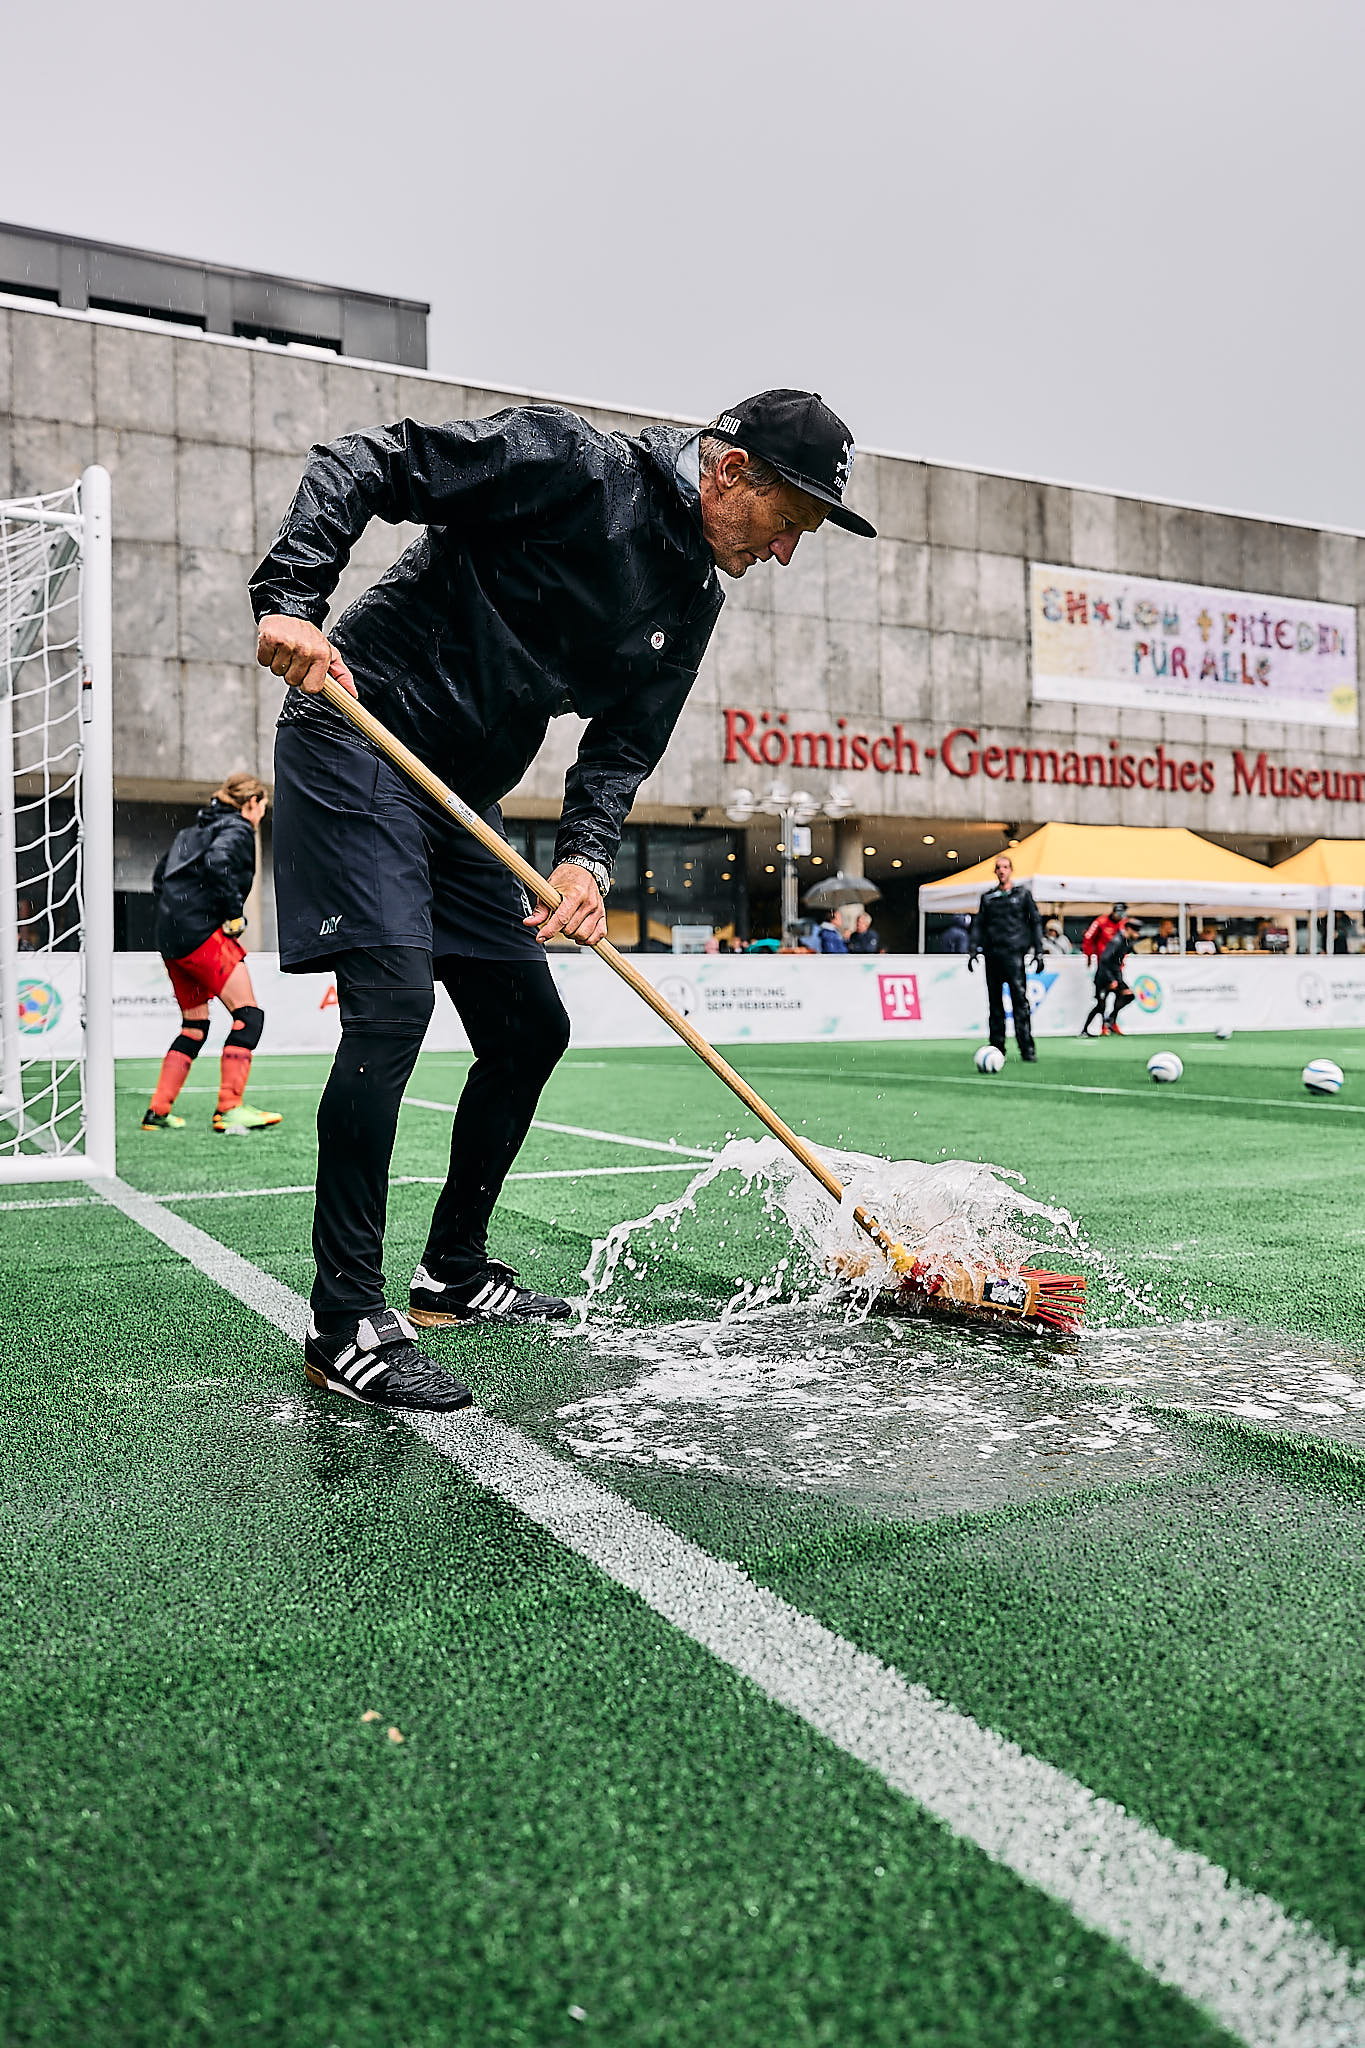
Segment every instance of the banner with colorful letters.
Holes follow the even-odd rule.
[[[1030,564],[1030,628],[1033,699],[1121,707],[1138,707],[1304,726],[1356,727],[1358,721],[1355,616],[1353,607],[1035,563]]]

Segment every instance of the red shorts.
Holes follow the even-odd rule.
[[[165,962],[177,1000],[183,1012],[208,1004],[221,990],[239,963],[246,957],[245,950],[237,941],[220,930],[216,930],[189,954],[181,958]]]

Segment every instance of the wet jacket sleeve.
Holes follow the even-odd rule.
[[[273,544],[249,583],[254,615],[285,614],[322,624],[331,596],[357,542],[372,518],[437,526],[461,533],[535,527],[591,493],[595,480],[591,437],[575,416],[554,409],[514,408],[488,419],[427,425],[410,420],[352,434],[312,449],[297,492]]]
[[[256,863],[255,836],[248,824],[239,818],[226,820],[206,850],[203,863],[206,882],[206,893],[210,895],[215,909],[222,918],[239,917],[254,880]]]
[[[568,772],[555,850],[555,863],[588,857],[611,868],[618,851],[624,824],[638,788],[663,755],[694,678],[689,676],[657,682],[634,696],[627,708],[595,718],[585,731],[574,763]]]
[[[1028,926],[1028,938],[1026,950],[1036,954],[1041,954],[1044,946],[1044,931],[1040,912],[1031,891],[1024,891],[1024,908]]]

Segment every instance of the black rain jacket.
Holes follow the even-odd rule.
[[[988,955],[1018,957],[1027,952],[1041,953],[1044,937],[1040,914],[1030,891],[1024,884],[1016,883],[1007,892],[994,885],[983,894],[972,928],[970,951],[974,956],[984,951]]]
[[[255,616],[282,612],[321,624],[338,577],[370,519],[420,522],[427,529],[388,572],[342,614],[330,636],[351,669],[361,701],[478,811],[499,800],[521,779],[540,748],[552,716],[571,711],[591,720],[567,777],[555,858],[589,857],[611,865],[637,788],[662,757],[724,602],[697,504],[683,491],[675,467],[689,432],[652,425],[638,437],[602,433],[561,407],[513,407],[487,419],[425,425],[408,420],[313,447],[293,506],[250,584]],[[291,689],[281,719],[311,718],[353,737],[332,708]]]
[[[1120,930],[1106,945],[1096,964],[1095,987],[1097,992],[1125,984],[1124,964],[1127,957],[1135,951],[1134,943],[1127,933]]]
[[[155,866],[152,889],[157,903],[156,944],[164,959],[180,959],[193,952],[226,920],[240,915],[255,876],[256,844],[254,831],[238,810],[215,799],[199,810],[194,824],[183,829]]]

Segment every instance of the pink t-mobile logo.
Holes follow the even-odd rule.
[[[919,1021],[921,1016],[916,975],[909,974],[882,974],[878,978],[883,1020],[900,1022]]]

